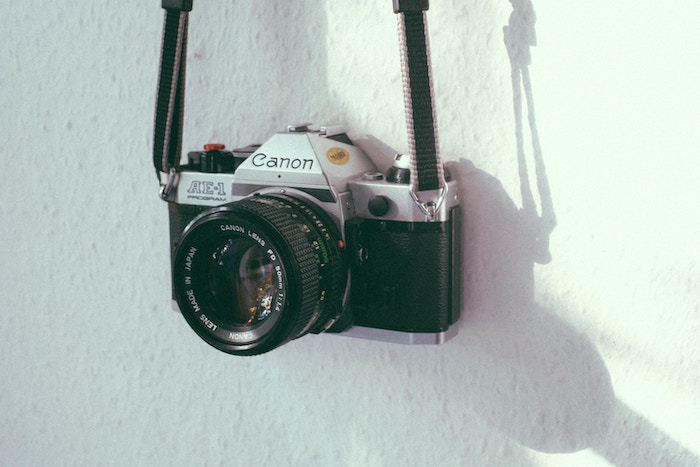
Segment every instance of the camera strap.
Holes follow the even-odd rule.
[[[181,153],[185,86],[186,53],[187,43],[188,15],[192,8],[192,0],[162,0],[162,6],[165,11],[158,86],[155,115],[154,132],[153,161],[157,176],[161,184],[161,197],[166,198],[172,188],[177,167]],[[168,177],[166,181],[161,180],[163,173]]]
[[[429,5],[429,0],[394,0],[394,11],[398,16],[399,39],[402,62],[402,73],[409,151],[411,159],[411,196],[426,216],[426,220],[432,220],[447,193],[447,185],[445,180],[443,166],[440,159],[435,106],[432,84],[432,75],[426,15]],[[425,202],[423,196],[434,198]]]
[[[409,151],[411,159],[411,195],[428,220],[432,220],[448,191],[440,158],[432,82],[426,15],[430,0],[393,0],[395,12],[398,16],[399,39],[402,58],[402,71]],[[188,16],[192,8],[192,0],[162,0],[162,7],[165,11],[154,127],[153,161],[157,176],[161,184],[161,197],[166,198],[173,185],[181,151],[184,107]],[[421,197],[426,195],[435,199],[424,201]],[[168,178],[163,181],[163,174]]]

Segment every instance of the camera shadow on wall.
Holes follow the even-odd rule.
[[[476,167],[467,159],[448,165],[459,178],[464,215],[463,236],[463,312],[456,341],[462,349],[459,356],[450,356],[455,370],[466,361],[465,400],[484,421],[517,442],[536,450],[549,453],[568,453],[590,448],[616,465],[627,466],[643,451],[659,465],[695,465],[697,457],[617,398],[604,360],[589,338],[557,316],[556,310],[548,310],[536,302],[534,291],[534,263],[546,264],[552,260],[548,239],[557,223],[536,122],[533,88],[529,73],[530,47],[536,45],[534,8],[531,0],[509,0],[513,7],[504,35],[505,48],[510,61],[516,141],[515,157],[519,175],[522,208],[518,208],[497,179]],[[540,205],[538,210],[527,160],[533,165]],[[531,144],[531,158],[525,143],[528,130]]]

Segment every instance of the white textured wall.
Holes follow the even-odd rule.
[[[440,347],[408,347],[328,336],[308,336],[258,358],[238,358],[215,351],[197,338],[169,305],[167,217],[150,164],[152,117],[162,14],[157,0],[106,1],[28,0],[2,3],[0,98],[0,465],[485,465],[553,465],[688,466],[700,464],[699,224],[700,90],[700,7],[693,1],[556,2],[535,0],[538,42],[531,67],[537,123],[559,223],[551,238],[552,264],[533,266],[522,224],[509,63],[501,32],[512,10],[507,0],[432,0],[430,21],[442,151],[462,180],[467,221],[465,307],[457,338]],[[400,151],[406,151],[395,24],[390,0],[196,1],[192,18],[185,148],[220,139],[231,146],[259,141],[292,121],[346,122],[358,138],[369,135]]]

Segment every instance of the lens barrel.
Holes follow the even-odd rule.
[[[347,280],[347,269],[341,239],[333,222],[325,212],[312,203],[286,194],[270,194],[256,196],[212,209],[200,215],[185,229],[173,265],[173,282],[175,295],[181,312],[192,329],[204,340],[217,349],[236,355],[253,355],[266,352],[309,332],[320,332],[328,328],[341,314],[343,297]]]

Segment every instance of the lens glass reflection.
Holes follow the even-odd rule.
[[[254,326],[264,321],[270,316],[274,299],[277,293],[273,266],[267,253],[256,241],[243,237],[229,239],[212,253],[208,274],[208,286],[212,313],[220,322],[235,326]]]

